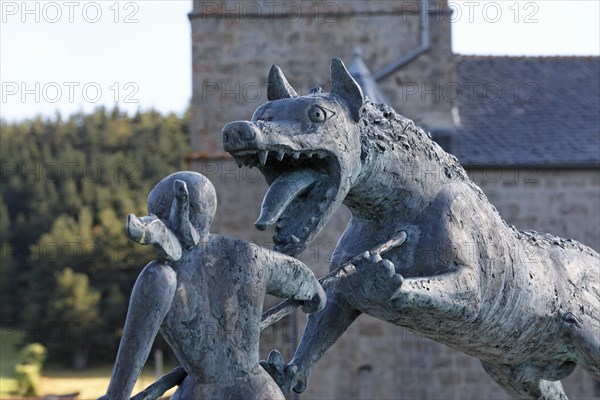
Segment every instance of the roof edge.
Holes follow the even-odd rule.
[[[540,56],[518,55],[481,55],[473,54],[475,55],[463,54],[454,54],[457,62],[464,60],[497,60],[520,61],[548,61],[552,62],[559,61],[585,61],[596,62],[600,61],[600,56],[594,55],[544,55]]]
[[[597,169],[600,173],[600,163],[592,164],[528,164],[526,163],[506,165],[479,164],[475,164],[460,162],[460,158],[459,161],[465,169],[475,168],[484,169],[503,169],[501,170],[520,168],[532,168],[548,170],[556,169],[567,170],[582,170]]]

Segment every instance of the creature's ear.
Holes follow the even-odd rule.
[[[280,68],[276,65],[272,65],[269,73],[267,85],[267,97],[269,101],[273,101],[279,99],[298,97],[297,93],[291,86],[283,74]]]
[[[337,58],[334,58],[331,63],[330,71],[331,77],[331,83],[332,87],[331,92],[341,97],[346,101],[352,117],[355,122],[359,122],[360,115],[364,100],[362,90],[358,84],[349,73],[341,59]]]

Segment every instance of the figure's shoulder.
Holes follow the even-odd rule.
[[[260,253],[268,250],[263,248],[252,242],[235,237],[216,234],[210,234],[208,242],[206,247],[208,251],[224,254],[247,254],[247,255]]]
[[[239,260],[246,262],[258,263],[264,266],[277,264],[282,266],[288,263],[298,263],[298,261],[294,258],[259,245],[255,243],[235,237],[215,234],[210,234],[207,249],[213,254],[226,254]]]

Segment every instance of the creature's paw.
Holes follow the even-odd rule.
[[[308,378],[308,373],[302,372],[296,364],[292,363],[286,365],[284,360],[280,352],[276,350],[272,350],[269,354],[266,361],[260,361],[260,365],[268,372],[280,388],[284,394],[286,394],[293,390],[298,393],[302,392],[306,389]]]
[[[314,296],[310,300],[303,302],[301,307],[303,312],[308,313],[315,313],[321,311],[325,306],[327,301],[327,297],[325,292],[321,285],[317,283],[317,291]]]
[[[352,275],[348,277],[348,283],[353,293],[353,296],[359,296],[365,300],[376,302],[380,304],[388,302],[398,294],[401,288],[403,281],[403,277],[395,271],[394,263],[386,259],[382,259],[380,255],[376,253],[365,252],[358,260],[354,262],[357,271]]]

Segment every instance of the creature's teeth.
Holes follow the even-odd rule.
[[[316,153],[316,154],[319,159],[323,159],[326,158],[326,154],[325,153],[321,153],[320,152]]]
[[[276,156],[276,157],[278,161],[282,161],[283,157],[284,159],[285,152],[283,150],[279,150]]]
[[[279,220],[278,221],[276,225],[277,228],[280,229],[286,226],[285,222],[281,219]]]
[[[294,243],[299,243],[300,241],[300,239],[294,235],[291,236],[291,241]]]
[[[266,150],[262,150],[258,152],[258,155],[260,162],[263,166],[267,164],[266,163],[268,156],[268,151]]]
[[[309,227],[304,227],[303,229],[303,233],[305,234],[309,233],[310,230]]]
[[[297,160],[298,158],[299,160],[300,154],[299,152],[298,152],[296,152],[292,154],[292,157]]]
[[[308,152],[307,155],[308,158],[312,158],[314,155],[314,153],[312,152]]]
[[[317,221],[318,218],[315,216],[314,216],[310,218],[309,221],[312,225],[313,224]]]

